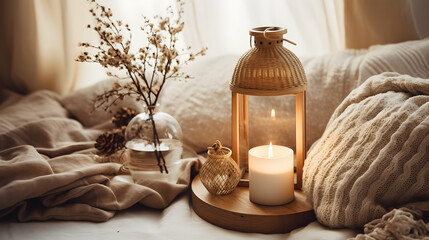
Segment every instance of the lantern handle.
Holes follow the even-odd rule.
[[[265,29],[263,33],[265,39],[266,38],[268,40],[278,40],[276,39],[270,38],[266,36],[266,32],[269,30],[274,30],[277,28],[275,27],[269,27]],[[284,38],[284,39],[281,40],[286,41],[294,45],[295,45],[297,44],[293,42]]]

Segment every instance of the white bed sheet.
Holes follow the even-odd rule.
[[[275,239],[336,240],[341,240],[356,236],[359,231],[348,229],[330,229],[321,225],[317,222],[313,222],[305,227],[295,230],[288,234],[267,234],[245,233],[224,229],[209,223],[199,217],[193,210],[190,201],[189,193],[188,192],[181,195],[167,208],[163,210],[150,209],[142,206],[135,206],[129,209],[117,212],[116,216],[106,222],[100,223],[81,221],[49,221],[20,223],[9,220],[1,220],[0,225],[0,239],[16,240],[27,239],[37,240],[42,239],[71,239],[75,240],[94,239],[101,239],[105,240],[114,239],[125,239],[129,240],[136,239],[149,239],[153,240],[162,239],[202,239],[206,240],[217,239],[230,239],[234,240],[245,239]]]

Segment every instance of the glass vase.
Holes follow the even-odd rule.
[[[170,115],[164,112],[159,112],[157,106],[148,106],[144,112],[137,115],[130,121],[126,129],[125,135],[127,156],[127,166],[130,170],[132,177],[139,180],[151,179],[160,180],[175,180],[178,171],[181,163],[181,156],[183,151],[182,142],[182,131],[180,126],[176,119]]]

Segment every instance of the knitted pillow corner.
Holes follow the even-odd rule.
[[[334,112],[322,137],[312,149],[307,158],[304,166],[303,189],[308,199],[312,204],[317,217],[320,222],[331,227],[361,227],[366,223],[382,216],[391,209],[412,204],[418,201],[429,201],[429,79],[414,78],[407,75],[400,75],[396,73],[384,73],[370,78],[348,96]]]

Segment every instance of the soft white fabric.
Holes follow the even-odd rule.
[[[350,229],[338,229],[334,230],[323,226],[315,221],[305,227],[297,229],[288,234],[267,234],[245,233],[224,229],[209,223],[199,217],[193,210],[190,204],[190,197],[186,194],[182,195],[167,208],[163,211],[139,206],[135,206],[129,209],[117,212],[117,214],[107,222],[99,223],[80,221],[51,221],[20,223],[13,221],[3,220],[0,224],[0,239],[17,240],[27,239],[38,240],[52,239],[71,240],[91,240],[95,239],[112,240],[122,239],[131,240],[153,239],[158,240],[196,240],[200,239],[209,240],[217,240],[221,239],[234,240],[276,240],[280,239],[289,240],[343,240],[355,236],[358,231]]]
[[[64,106],[70,114],[86,127],[92,127],[96,125],[106,123],[112,118],[112,113],[117,111],[123,106],[134,109],[138,112],[142,112],[144,110],[144,106],[143,102],[139,102],[134,99],[130,97],[126,97],[116,105],[112,106],[109,110],[111,113],[102,109],[95,109],[93,112],[93,101],[97,95],[102,93],[112,88],[113,84],[119,80],[113,79],[108,79],[101,82],[85,88],[83,88],[65,96],[61,100]]]
[[[319,57],[302,60],[308,81],[307,104],[307,145],[311,146],[313,142],[320,138],[331,115],[345,97],[369,77],[385,71],[393,71],[417,77],[429,78],[429,39],[424,40],[372,47],[367,50],[353,50],[341,51]],[[203,58],[189,66],[187,70],[194,78],[183,82],[171,82],[166,85],[161,100],[161,109],[177,118],[182,127],[184,135],[184,141],[198,151],[204,151],[217,139],[221,140],[224,145],[231,146],[231,93],[229,89],[229,83],[239,56],[222,56],[215,58]],[[252,146],[268,144],[270,140],[277,144],[295,147],[295,101],[293,96],[269,97],[261,97],[249,96],[250,142]],[[276,120],[270,119],[270,113],[273,107],[276,111]]]
[[[303,181],[303,189],[312,204],[319,222],[332,227],[362,227],[365,223],[382,216],[392,208],[413,204],[421,201],[429,205],[429,79],[414,78],[407,75],[401,75],[397,73],[385,73],[370,78],[362,85],[354,90],[350,94],[335,111],[321,139],[310,152],[304,166]]]
[[[425,40],[411,41],[395,44],[379,45],[373,46],[368,49],[368,53],[362,56],[362,62],[359,71],[359,85],[371,76],[385,72],[396,72],[422,78],[429,78],[429,38],[423,39]]]

